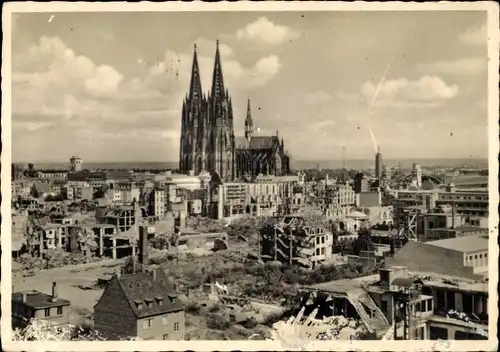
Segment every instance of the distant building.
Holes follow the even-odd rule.
[[[223,183],[221,179],[217,176],[212,178],[210,187],[211,193],[211,207],[210,216],[217,218],[232,218],[248,216],[274,216],[287,212],[286,208],[294,197],[295,187],[298,183],[298,176],[268,176],[260,175],[250,182],[229,182]]]
[[[354,189],[356,194],[363,192],[369,192],[370,190],[370,184],[368,178],[362,173],[357,173],[354,178]]]
[[[166,207],[167,201],[166,196],[166,192],[162,189],[155,189],[151,192],[149,200],[149,214],[155,216],[161,217],[165,215],[167,211]]]
[[[57,286],[56,282],[53,282],[51,295],[36,291],[27,291],[17,292],[12,294],[12,324],[13,328],[22,327],[26,326],[32,318],[49,321],[57,325],[65,325],[69,324],[70,306],[70,301],[58,297]]]
[[[388,259],[390,265],[403,265],[407,267],[409,271],[431,272],[450,276],[456,276],[466,278],[473,280],[482,280],[487,271],[488,265],[488,239],[478,236],[469,236],[467,237],[455,238],[425,242],[409,241],[395,254],[394,258]]]
[[[31,191],[31,195],[36,198],[44,198],[49,195],[52,195],[53,191],[52,187],[50,184],[42,182],[37,182],[32,185]]]
[[[33,182],[22,180],[16,180],[11,182],[12,198],[14,200],[15,200],[19,197],[28,197],[30,194]]]
[[[106,198],[115,204],[130,204],[135,201],[139,202],[140,196],[140,189],[133,183],[127,182],[122,182],[118,183],[110,184],[110,188],[106,190]]]
[[[346,185],[337,185],[339,186],[330,187],[327,191],[327,199],[325,199],[326,214],[325,214],[328,218],[337,219],[341,219],[347,216],[352,210],[356,203],[356,195],[354,190],[350,186]]]
[[[140,272],[132,274],[114,275],[94,308],[94,326],[96,330],[111,339],[122,337],[138,337],[145,340],[185,340],[185,327],[184,306],[179,299],[171,283],[163,270],[158,269],[151,272]]]
[[[11,177],[12,181],[20,180],[24,178],[24,169],[22,165],[12,163],[11,170]]]
[[[413,164],[412,173],[412,180],[414,180],[416,185],[417,189],[421,189],[422,187],[422,169],[420,165],[415,163]]]
[[[41,179],[51,180],[58,179],[64,180],[67,179],[67,171],[46,171],[42,170],[37,172],[37,177]]]
[[[82,166],[83,160],[81,157],[76,156],[72,156],[70,159],[71,168],[69,169],[73,172],[77,172],[82,170]]]
[[[305,214],[303,215],[289,215],[282,217],[274,217],[269,219],[260,230],[259,235],[259,252],[260,256],[263,260],[276,261],[293,265],[298,265],[306,268],[313,269],[319,265],[332,259],[333,236],[327,225],[326,218],[321,216]]]
[[[377,152],[375,156],[375,176],[377,180],[381,180],[383,171],[382,156],[382,155],[380,152],[380,148],[378,145],[377,150]]]
[[[370,207],[381,206],[382,204],[382,193],[378,190],[374,192],[370,191],[371,192],[360,192],[356,194],[356,205],[359,207]]]

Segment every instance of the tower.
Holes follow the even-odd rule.
[[[209,142],[209,152],[207,155],[207,168],[218,173],[222,180],[226,181],[234,179],[234,154],[235,147],[233,119],[232,103],[227,90],[225,90],[223,76],[219,47],[219,41],[217,41],[211,91],[208,98],[208,114],[209,134],[208,138]]]
[[[73,156],[70,158],[71,170],[73,172],[77,172],[82,170],[82,165],[83,161],[82,158],[81,158],[77,156]]]
[[[412,173],[412,179],[414,179],[416,183],[417,188],[420,189],[422,186],[422,170],[420,165],[415,163],[413,164]]]
[[[380,148],[381,147],[377,146],[377,152],[375,156],[375,176],[379,181],[382,177],[382,155],[380,152]]]
[[[253,121],[251,116],[251,112],[250,99],[248,99],[247,108],[247,113],[245,121],[245,138],[247,141],[249,143],[252,137],[253,131]]]
[[[202,92],[200,73],[198,62],[196,44],[195,44],[189,92],[183,102],[180,144],[179,166],[182,173],[187,173],[193,171],[196,175],[206,168],[206,135],[208,127],[207,122],[206,99]]]

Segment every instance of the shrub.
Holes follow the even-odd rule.
[[[194,315],[198,315],[200,312],[200,307],[196,302],[195,304],[194,302],[189,304],[185,307],[185,311],[190,314]]]
[[[229,328],[231,324],[229,318],[218,314],[213,314],[213,313],[208,316],[207,322],[207,326],[212,329],[219,330],[225,330]]]
[[[248,329],[252,329],[256,327],[258,324],[255,318],[253,317],[252,317],[246,321],[243,325],[244,327]]]

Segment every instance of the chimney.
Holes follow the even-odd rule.
[[[57,284],[58,283],[54,282],[52,284],[52,300],[53,302],[57,301],[58,295],[57,288]]]
[[[140,226],[139,229],[139,263],[141,264],[142,270],[144,272],[147,267],[149,262],[148,251],[148,227],[146,226]]]
[[[455,204],[453,201],[452,206],[452,229],[455,229]]]
[[[24,292],[22,294],[22,299],[23,303],[26,303],[27,299],[27,294],[28,293]]]
[[[157,270],[159,269],[154,268],[152,271],[153,282],[154,281],[156,281],[157,277]]]

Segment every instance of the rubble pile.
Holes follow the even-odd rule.
[[[357,339],[363,328],[353,319],[346,318],[342,316],[325,317],[321,320],[315,319],[307,319],[304,321],[296,321],[296,319],[291,318],[288,322],[280,321],[274,324],[271,333],[271,340],[279,340],[291,343],[300,341],[305,342],[315,340],[350,340]]]

